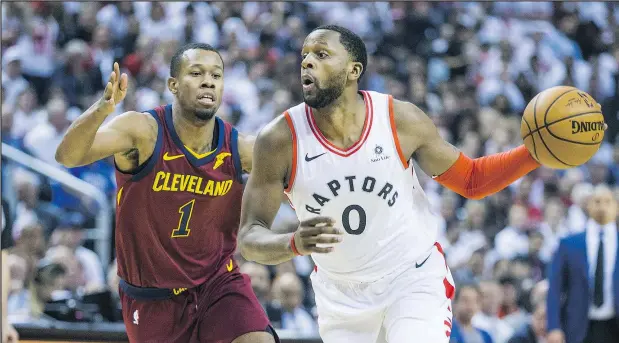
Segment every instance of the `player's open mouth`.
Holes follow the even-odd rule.
[[[309,75],[303,75],[302,77],[302,81],[303,89],[306,90],[312,89],[314,85],[314,81],[312,77]]]
[[[214,105],[215,103],[215,98],[213,95],[209,94],[205,94],[198,97],[198,100],[201,104],[206,105]]]

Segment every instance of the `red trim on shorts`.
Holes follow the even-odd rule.
[[[451,336],[452,326],[452,319],[449,317],[448,316],[444,322],[444,325],[449,328],[445,332],[446,336],[449,337]],[[450,309],[449,306],[448,309]]]
[[[346,149],[342,149],[334,145],[322,134],[315,121],[313,111],[309,106],[305,105],[306,111],[306,116],[311,130],[318,141],[329,151],[343,157],[347,157],[350,156],[360,149],[367,139],[371,130],[373,119],[373,104],[372,99],[369,93],[365,91],[361,91],[364,98],[366,109],[366,117],[361,135],[358,141],[354,144]]]
[[[445,288],[445,293],[447,298],[452,300],[455,294],[455,287],[448,281],[446,277],[443,280],[443,284]],[[442,247],[439,242],[435,242],[434,246],[436,246],[438,251],[442,254],[445,261],[445,266],[448,271],[448,267],[444,252]]]
[[[297,137],[295,128],[292,120],[290,115],[287,110],[284,114],[286,120],[291,132],[292,136],[292,151],[293,149],[292,158],[292,168],[287,188],[286,187],[285,192],[290,192],[294,183],[296,174],[297,164]]]
[[[447,279],[448,278],[444,278],[443,283],[444,284],[446,297],[449,299],[453,299],[455,294],[455,287],[452,285],[450,283]]]

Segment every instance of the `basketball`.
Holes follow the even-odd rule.
[[[567,86],[557,86],[545,90],[536,95],[528,104],[524,112],[521,123],[521,136],[525,145],[533,157],[544,166],[557,169],[567,169],[584,164],[597,152],[604,137],[604,120],[600,104],[588,94],[576,88]]]

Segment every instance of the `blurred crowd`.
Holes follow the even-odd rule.
[[[362,36],[371,55],[360,88],[392,94],[396,98],[415,103],[431,117],[445,138],[473,158],[520,146],[520,116],[528,102],[540,91],[556,85],[573,85],[591,94],[601,105],[608,127],[601,149],[585,166],[562,171],[540,168],[503,191],[482,200],[467,200],[441,187],[419,170],[420,180],[439,218],[440,238],[457,284],[470,285],[460,289],[454,307],[455,318],[471,318],[474,325],[487,331],[496,343],[505,343],[530,320],[543,332],[544,313],[543,302],[547,265],[561,237],[584,230],[587,216],[584,205],[596,184],[609,184],[619,197],[619,4],[608,2],[365,2],[361,3],[303,2],[207,2],[3,2],[2,6],[2,142],[62,169],[53,156],[66,127],[101,95],[115,60],[129,76],[129,93],[116,112],[144,111],[173,100],[166,86],[170,61],[175,49],[186,42],[205,42],[219,48],[226,67],[224,99],[218,115],[236,125],[242,133],[256,133],[271,119],[302,100],[300,85],[300,49],[307,32],[322,24],[340,24]],[[10,246],[9,264],[12,280],[8,314],[13,322],[52,318],[70,321],[119,321],[115,261],[102,261],[87,238],[98,209],[96,203],[35,172],[26,170],[2,157],[3,246]],[[250,263],[242,263],[242,271],[250,275],[254,289],[276,327],[303,335],[317,335],[312,291],[308,278],[314,265],[308,257],[301,257],[273,268]],[[103,190],[114,207],[115,188],[113,162],[109,159],[66,171]],[[296,216],[282,196],[282,205],[276,221],[277,230],[290,231],[296,229]]]

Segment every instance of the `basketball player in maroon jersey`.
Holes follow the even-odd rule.
[[[215,116],[222,100],[224,67],[221,55],[212,47],[205,44],[189,44],[179,49],[171,60],[168,88],[174,95],[174,102],[143,113],[127,111],[101,126],[126,95],[128,84],[126,74],[120,74],[119,65],[115,64],[103,96],[71,125],[57,150],[56,159],[67,167],[82,166],[114,154],[118,190],[116,200],[116,248],[123,318],[131,342],[273,343],[279,341],[252,289],[249,278],[240,273],[232,257],[235,252],[242,193],[242,171],[250,171],[253,139],[242,136],[228,123]]]

